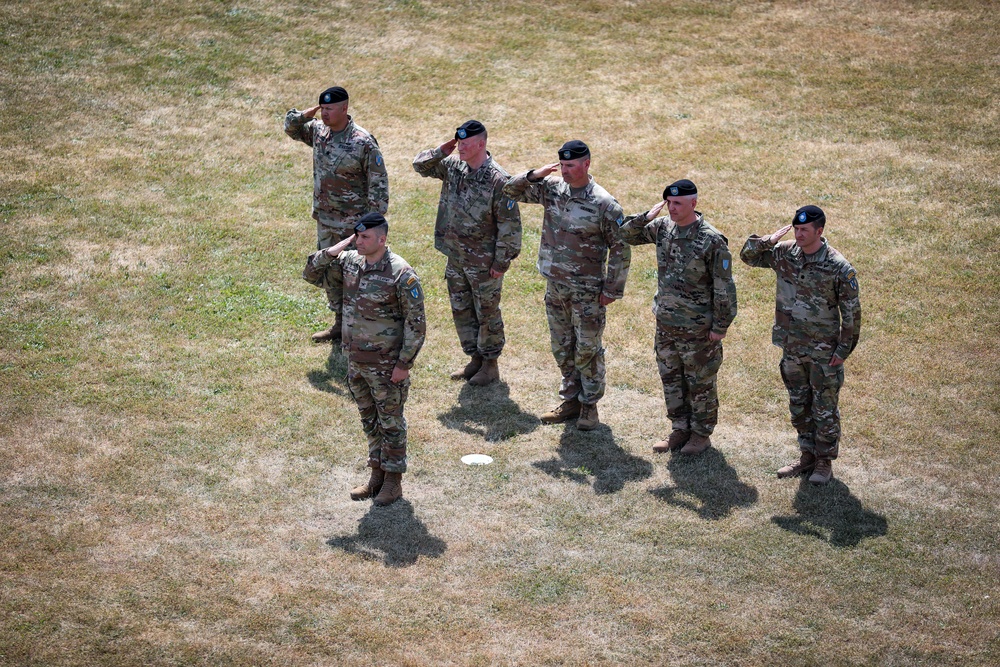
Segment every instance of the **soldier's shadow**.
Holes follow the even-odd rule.
[[[729,465],[723,453],[713,446],[698,455],[690,456],[679,454],[670,454],[667,466],[675,484],[649,490],[651,494],[667,503],[696,512],[702,519],[718,520],[730,515],[734,508],[751,506],[759,500],[756,488],[741,481],[733,467]]]
[[[645,479],[652,475],[653,467],[649,461],[631,454],[620,447],[616,442],[610,427],[602,423],[593,431],[579,431],[573,424],[567,424],[562,434],[556,456],[548,460],[533,462],[533,466],[554,477],[565,478],[580,484],[591,484],[598,495],[619,492],[627,482]]]
[[[860,501],[852,495],[848,486],[835,478],[823,486],[811,485],[803,475],[793,505],[796,515],[773,516],[771,522],[783,529],[801,535],[809,536],[826,541],[836,547],[855,547],[864,539],[882,536],[887,533],[888,525],[886,517],[864,508]]]
[[[438,415],[438,419],[445,427],[482,438],[489,442],[497,442],[534,431],[541,423],[535,415],[524,412],[517,403],[509,397],[509,386],[504,382],[495,382],[484,387],[478,387],[465,383],[459,393],[459,405]]]
[[[325,367],[321,370],[311,370],[306,375],[309,382],[315,389],[340,396],[349,396],[349,390],[346,383],[347,371],[347,358],[343,355],[339,345],[333,345],[331,349]]]
[[[326,542],[330,547],[342,549],[346,552],[359,555],[364,559],[383,562],[387,567],[405,567],[415,564],[420,556],[438,558],[447,550],[447,543],[429,533],[423,522],[415,516],[413,506],[403,497],[387,507],[380,507],[372,504],[370,510],[359,522],[356,534],[331,538]]]

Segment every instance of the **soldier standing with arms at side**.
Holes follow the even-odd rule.
[[[844,362],[860,341],[861,311],[856,271],[841,253],[829,245],[823,236],[826,220],[824,212],[817,206],[804,206],[796,211],[792,223],[765,237],[752,235],[742,247],[741,258],[749,266],[773,268],[777,276],[775,321],[772,332],[772,342],[784,350],[779,370],[789,395],[791,421],[797,432],[800,451],[799,461],[779,469],[776,476],[782,478],[811,473],[808,482],[821,485],[832,480],[832,461],[838,457],[840,433],[839,391],[844,381]],[[795,240],[778,243],[794,227]]]
[[[732,277],[732,259],[725,236],[707,222],[695,208],[698,202],[696,185],[684,178],[664,189],[663,200],[647,212],[627,218],[621,230],[624,241],[632,245],[655,244],[658,269],[658,285],[653,311],[656,318],[655,354],[662,383],[668,416],[673,424],[670,437],[652,447],[658,453],[679,450],[684,454],[699,454],[711,445],[710,437],[718,421],[717,374],[723,360],[722,341],[737,313],[736,287]],[[664,207],[668,207],[669,217],[657,217]]]
[[[457,128],[454,138],[435,148],[422,151],[413,161],[413,168],[422,176],[443,180],[435,228],[435,248],[448,257],[445,275],[455,325],[463,352],[471,358],[465,368],[452,374],[452,379],[468,381],[471,385],[484,386],[499,379],[498,360],[505,343],[504,327],[500,306],[503,276],[521,249],[521,222],[518,204],[502,193],[509,176],[486,149],[487,129],[479,122],[471,119]],[[448,156],[458,147],[458,158]]]
[[[310,283],[328,289],[333,274],[343,276],[345,334],[341,344],[348,359],[348,386],[359,410],[369,447],[368,465],[372,470],[369,481],[351,490],[351,499],[358,500],[373,497],[376,505],[388,505],[402,496],[401,476],[407,469],[406,449],[407,433],[403,407],[408,395],[410,369],[425,340],[426,326],[422,293],[419,281],[409,264],[386,246],[388,223],[380,213],[368,213],[357,221],[354,234],[327,248],[310,255],[302,277]],[[353,241],[357,250],[347,250]]]
[[[351,234],[356,221],[367,212],[377,212],[384,215],[387,211],[389,194],[385,164],[376,139],[365,129],[355,124],[348,112],[348,92],[338,85],[320,93],[318,105],[301,112],[294,108],[287,112],[284,123],[284,131],[288,136],[313,148],[313,166],[314,188],[312,215],[317,223],[317,250],[327,248]],[[335,322],[329,329],[313,334],[312,339],[316,342],[338,341],[342,335],[342,281],[340,275],[331,275],[327,292],[328,306],[335,314]],[[314,119],[317,112],[321,114],[321,122]]]
[[[590,150],[581,140],[566,142],[558,152],[559,161],[521,174],[509,180],[503,192],[516,201],[543,204],[544,211],[537,269],[547,280],[545,300],[553,354],[562,374],[559,406],[541,416],[542,423],[561,423],[576,417],[578,430],[593,430],[600,424],[597,406],[605,391],[605,367],[602,341],[607,305],[623,297],[631,255],[630,250],[621,240],[619,227],[624,221],[619,203],[589,176]],[[547,177],[557,170],[561,172],[562,180]]]

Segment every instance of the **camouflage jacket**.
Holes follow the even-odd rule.
[[[489,156],[477,170],[470,172],[468,165],[456,157],[447,156],[438,148],[423,150],[413,161],[413,168],[422,176],[443,180],[435,228],[435,248],[464,266],[472,266],[504,272],[518,255],[521,247],[521,220],[517,203],[502,193],[510,175]]]
[[[338,257],[332,258],[322,250],[309,256],[303,275],[304,280],[321,287],[329,287],[328,268],[338,261],[343,269],[343,286],[344,302],[342,347],[351,362],[370,365],[385,364],[410,369],[425,340],[426,324],[422,292],[418,278],[408,263],[387,248],[383,257],[372,266],[368,266],[365,257],[352,250],[342,252]]]
[[[824,237],[820,250],[808,256],[791,240],[772,245],[767,237],[763,238],[753,235],[744,244],[740,256],[745,263],[754,267],[771,267],[776,273],[776,309],[771,341],[789,354],[827,359],[834,354],[844,360],[856,347],[860,337],[861,317],[857,272],[839,251],[829,246]]]
[[[631,256],[630,248],[622,242],[619,230],[623,220],[622,210],[618,202],[591,178],[581,195],[574,196],[569,185],[559,178],[546,178],[537,182],[530,181],[526,172],[510,179],[504,189],[505,194],[516,201],[543,204],[544,211],[537,267],[543,277],[588,292],[602,292],[606,297],[618,300],[623,297]]]
[[[736,288],[732,275],[732,259],[725,236],[704,220],[702,214],[697,212],[697,220],[688,226],[679,226],[668,217],[660,217],[648,222],[646,213],[627,217],[621,229],[622,238],[630,245],[655,243],[658,268],[658,285],[653,311],[659,325],[699,333],[711,331],[724,336],[737,313],[737,299]]]
[[[313,165],[314,187],[313,213],[323,212],[352,221],[365,213],[376,211],[385,215],[388,208],[389,190],[385,164],[376,139],[367,131],[354,123],[350,115],[347,127],[340,132],[334,133],[319,120],[307,118],[295,108],[286,113],[284,128],[286,135],[313,148]]]

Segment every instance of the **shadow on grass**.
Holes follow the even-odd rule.
[[[326,543],[331,547],[343,550],[373,561],[382,561],[387,567],[405,567],[415,564],[420,556],[439,558],[447,548],[447,543],[429,533],[426,527],[414,513],[413,506],[403,497],[388,507],[380,507],[372,504],[368,512],[360,521],[355,535],[330,538]]]
[[[692,456],[677,454],[669,455],[667,466],[675,485],[651,489],[650,493],[664,502],[696,512],[702,519],[717,520],[727,517],[736,507],[748,507],[758,502],[758,493],[755,487],[740,481],[734,468],[728,464],[723,453],[712,446],[701,454]]]
[[[653,467],[650,462],[627,452],[616,443],[610,428],[603,423],[591,432],[579,431],[573,424],[567,424],[560,439],[557,457],[544,461],[533,462],[533,466],[554,477],[569,479],[580,484],[592,484],[595,493],[601,495],[619,492],[627,482],[645,479],[652,475]]]
[[[816,486],[809,483],[803,475],[793,505],[797,514],[792,516],[773,516],[771,521],[782,529],[801,535],[814,537],[828,542],[835,547],[855,547],[864,539],[882,536],[887,533],[888,523],[884,516],[865,509],[859,500],[852,495],[848,486],[834,477],[826,486]]]
[[[459,405],[439,415],[438,419],[445,427],[480,437],[489,442],[497,442],[534,431],[541,423],[535,415],[524,412],[517,403],[509,398],[509,386],[504,382],[495,382],[484,387],[478,387],[464,383],[458,397]]]
[[[346,383],[347,369],[347,360],[338,344],[331,347],[326,366],[323,370],[313,370],[308,372],[306,376],[310,384],[318,390],[340,396],[350,396],[349,390]]]

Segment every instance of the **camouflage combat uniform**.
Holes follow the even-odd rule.
[[[820,250],[808,256],[792,240],[772,245],[767,237],[752,235],[741,250],[741,259],[750,266],[771,268],[777,273],[775,321],[772,332],[772,342],[783,349],[780,372],[788,392],[791,420],[798,433],[800,449],[813,454],[818,458],[832,460],[838,456],[840,433],[839,392],[844,380],[843,365],[831,366],[829,362],[834,355],[845,360],[860,341],[861,312],[856,271],[839,251],[829,246],[824,237]]]
[[[406,471],[406,423],[403,412],[410,382],[409,378],[396,385],[390,380],[394,366],[410,369],[425,339],[426,327],[422,292],[418,278],[407,262],[387,248],[383,257],[372,266],[368,266],[365,257],[352,250],[342,252],[336,259],[319,250],[310,256],[303,274],[305,281],[326,288],[336,266],[342,270],[344,289],[344,305],[342,347],[348,359],[348,382],[351,393],[357,403],[369,445],[369,465],[387,472],[402,473]]]
[[[518,204],[503,194],[503,188],[510,175],[490,157],[473,173],[464,161],[444,154],[439,148],[422,151],[413,161],[413,168],[422,176],[443,180],[435,228],[435,248],[448,257],[445,276],[449,292],[453,318],[463,351],[466,355],[492,359],[498,358],[505,344],[505,338],[500,306],[503,277],[490,278],[490,269],[504,273],[521,250],[521,222]]]
[[[351,235],[356,220],[368,212],[386,213],[389,199],[388,181],[384,161],[375,137],[354,122],[350,115],[345,130],[334,132],[319,120],[307,118],[298,110],[293,109],[287,112],[284,123],[284,131],[288,136],[313,148],[313,166],[314,188],[312,215],[317,222],[317,249],[324,249]],[[327,292],[330,309],[339,315],[342,311],[342,275],[331,275]]]
[[[622,238],[631,245],[655,243],[658,268],[658,286],[653,308],[657,324],[654,348],[662,383],[668,416],[674,429],[709,437],[718,421],[718,404],[716,378],[723,359],[722,342],[709,340],[710,331],[724,336],[737,313],[736,287],[732,277],[732,259],[725,236],[704,220],[701,213],[696,212],[697,220],[688,226],[679,226],[665,216],[649,221],[646,213],[628,217],[621,229]]]
[[[619,227],[624,221],[619,203],[590,177],[588,185],[579,189],[572,188],[561,179],[547,178],[537,182],[529,181],[527,172],[510,179],[504,189],[506,196],[521,202],[543,204],[544,212],[537,267],[541,275],[548,279],[545,300],[553,354],[563,376],[559,394],[563,401],[577,399],[584,405],[594,405],[603,397],[605,389],[605,368],[602,338],[606,320],[606,307],[598,301],[600,295],[617,300],[623,297],[632,252],[621,240]]]

